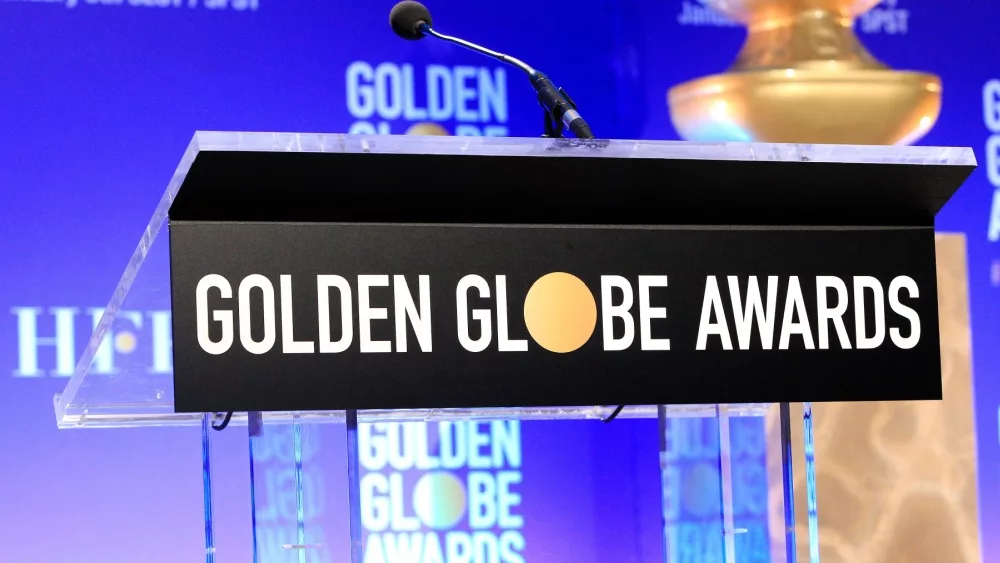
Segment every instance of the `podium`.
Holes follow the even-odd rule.
[[[53,400],[60,429],[189,425],[201,443],[205,511],[206,561],[602,561],[815,561],[818,514],[810,410],[814,402],[942,399],[933,218],[977,165],[970,148],[844,146],[199,132],[183,156],[65,390]],[[247,458],[222,460],[245,468],[245,509],[231,510],[246,528],[245,545],[219,544],[218,486],[219,442],[243,442]],[[658,447],[633,464],[654,481],[635,485],[616,462],[588,470],[603,450],[580,454],[567,441],[586,436],[614,450],[613,432],[635,422]],[[646,524],[601,521],[604,506],[646,514],[655,506],[654,538]],[[793,502],[793,466],[806,468],[806,504]],[[530,469],[547,485],[528,488],[527,434],[535,436]],[[697,435],[701,457],[694,464],[681,453]],[[586,470],[596,476],[586,488],[568,484]],[[809,526],[797,530],[795,512],[807,511]]]

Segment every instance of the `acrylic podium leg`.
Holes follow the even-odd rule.
[[[664,524],[664,562],[672,563],[696,560],[736,563],[747,561],[768,561],[772,563],[796,563],[794,500],[793,496],[791,422],[786,405],[760,406],[716,405],[699,408],[663,405],[658,408],[661,436],[661,477]],[[771,421],[781,422],[778,440],[771,439]]]
[[[203,496],[204,510],[205,554],[205,563],[215,563],[214,513],[214,501],[212,487],[212,464],[211,433],[212,415],[204,414],[202,420],[201,428],[202,462]]]
[[[345,524],[353,507],[347,485],[348,468],[345,462],[344,451],[351,439],[343,420],[331,413],[327,419],[305,418],[294,412],[289,419],[275,421],[261,420],[251,412],[248,420],[250,477],[250,524],[252,533],[253,563],[310,563],[352,560],[351,546]]]
[[[790,408],[788,403],[780,403],[779,408],[779,434],[780,464],[782,491],[782,502],[783,522],[785,541],[785,556],[788,563],[796,562],[795,514],[794,503],[794,480],[793,461],[794,457],[792,445],[791,420]]]
[[[817,489],[816,478],[812,403],[803,403],[803,448],[805,460],[807,521],[808,531],[809,559],[810,563],[820,563],[818,529]]]
[[[724,550],[726,562],[736,562],[735,536],[736,530],[734,523],[733,504],[732,455],[730,432],[729,410],[726,405],[715,405],[719,439],[719,491],[721,499]]]
[[[811,403],[783,403],[775,406],[767,414],[769,449],[780,448],[780,455],[773,456],[769,480],[782,482],[781,490],[772,489],[772,507],[777,524],[779,512],[784,531],[784,538],[780,541],[782,548],[782,561],[820,563],[816,483],[816,465],[813,429],[813,415]]]
[[[349,523],[351,563],[363,563],[363,544],[361,516],[360,471],[359,459],[358,416],[357,410],[347,410],[346,417],[347,457],[349,512]]]

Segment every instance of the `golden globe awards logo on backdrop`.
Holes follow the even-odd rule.
[[[989,183],[993,186],[994,190],[990,212],[987,232],[988,241],[993,242],[1000,241],[1000,79],[993,79],[986,82],[983,87],[983,118],[988,136],[985,148],[986,172]]]
[[[261,435],[253,438],[253,461],[256,546],[260,561],[289,562],[302,560],[288,546],[299,541],[296,529],[300,516],[305,524],[302,542],[308,549],[303,550],[307,563],[324,563],[338,561],[331,552],[330,538],[338,533],[339,529],[324,525],[340,508],[329,501],[328,494],[331,488],[326,466],[322,455],[328,431],[323,425],[303,424],[299,426],[275,424],[268,426]],[[297,467],[288,461],[294,459],[301,464]]]
[[[427,423],[376,423],[359,425],[359,460],[364,473],[360,483],[362,524],[366,533],[364,548],[364,563],[395,563],[403,561],[418,563],[523,563],[525,544],[519,487],[522,480],[522,458],[519,421],[470,421]]]
[[[260,0],[6,0],[4,1],[39,3],[62,5],[69,9],[80,8],[84,9],[94,7],[118,7],[184,9],[201,9],[218,11],[223,10],[242,12],[250,12],[257,11],[260,7]]]
[[[503,67],[425,65],[403,64],[385,62],[374,64],[364,61],[357,61],[348,65],[345,73],[347,110],[355,121],[347,131],[351,134],[401,134],[440,135],[450,133],[439,124],[447,122],[455,123],[453,134],[457,136],[508,136],[507,70]]]
[[[984,84],[982,92],[983,98],[983,121],[988,134],[985,150],[986,176],[993,189],[987,228],[987,239],[992,243],[1000,242],[1000,79],[991,79]],[[1000,257],[992,259],[989,273],[991,285],[995,287],[1000,287]]]
[[[708,417],[669,417],[661,428],[662,438],[660,455],[662,508],[664,530],[665,562],[710,563],[726,561],[720,530],[721,498],[719,487],[721,477],[719,460],[721,450],[717,419]],[[767,441],[763,419],[756,417],[736,417],[730,420],[730,479],[734,485],[729,507],[736,521],[737,547],[742,561],[771,561],[770,556],[767,457]]]
[[[16,325],[17,343],[16,367],[13,372],[14,377],[30,378],[37,377],[69,377],[73,375],[79,357],[104,314],[104,307],[38,307],[18,306],[10,309]],[[89,374],[114,375],[126,364],[132,372],[138,368],[151,375],[169,375],[172,371],[171,311],[167,310],[120,310],[93,359]]]

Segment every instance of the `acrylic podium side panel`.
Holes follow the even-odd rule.
[[[730,405],[715,405],[714,416],[684,416],[675,408],[663,407],[661,421],[661,458],[664,540],[664,560],[668,563],[720,561],[746,563],[755,562],[794,563],[794,534],[787,533],[794,516],[786,504],[792,497],[790,477],[792,469],[789,459],[783,459],[781,442],[768,440],[768,419],[780,417],[780,405],[761,406],[751,410],[736,408]]]
[[[420,561],[471,563],[535,561],[710,563],[789,563],[784,508],[772,515],[767,504],[768,490],[789,499],[781,471],[773,480],[766,470],[768,460],[782,453],[765,439],[765,415],[778,406],[721,405],[713,406],[660,406],[656,419],[624,417],[606,425],[598,420],[488,420],[448,416],[440,420],[361,423],[358,428],[357,482],[351,482],[349,450],[336,451],[334,444],[345,445],[343,426],[295,420],[266,423],[253,443],[255,545],[260,561],[321,563],[350,560],[377,563]],[[356,486],[357,498],[344,489]],[[227,561],[220,550],[216,562]]]
[[[169,208],[197,153],[189,149],[184,155],[144,231],[132,256],[123,258],[124,272],[103,314],[95,324],[94,332],[82,354],[73,375],[62,392],[54,398],[57,421],[61,428],[138,426],[143,425],[197,425],[201,423],[201,415],[176,415],[173,409],[173,370],[169,253],[169,238],[166,234]]]

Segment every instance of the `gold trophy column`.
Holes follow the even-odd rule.
[[[914,143],[929,131],[939,116],[941,100],[940,78],[926,73],[891,70],[873,57],[863,46],[853,32],[853,20],[876,5],[880,0],[703,0],[714,9],[747,26],[749,34],[735,62],[726,72],[683,83],[669,90],[667,98],[673,123],[682,139],[696,141],[752,141],[794,143],[901,145]]]

